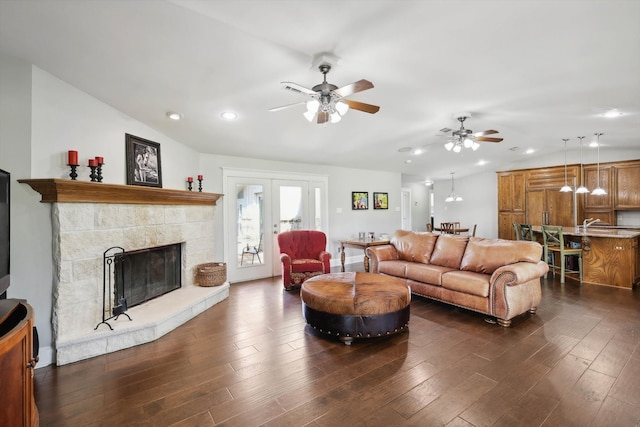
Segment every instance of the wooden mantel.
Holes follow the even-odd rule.
[[[48,178],[44,179],[19,179],[18,182],[27,184],[42,195],[41,203],[57,203],[61,202],[74,203],[102,203],[125,204],[153,204],[176,205],[216,205],[216,201],[220,198],[222,194],[139,186],[111,184],[63,179]]]

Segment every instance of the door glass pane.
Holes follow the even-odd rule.
[[[302,188],[299,186],[280,186],[280,232],[301,229],[302,227]]]
[[[263,185],[238,184],[236,187],[237,195],[237,203],[236,207],[237,219],[237,241],[237,266],[249,266],[263,263],[264,256],[263,253],[262,234],[264,219],[263,196]]]

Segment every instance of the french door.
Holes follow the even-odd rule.
[[[310,177],[297,177],[290,179],[277,179],[262,177],[263,173],[244,171],[230,171],[230,175],[225,177],[225,249],[228,279],[231,283],[266,277],[277,276],[281,274],[277,236],[281,232],[298,229],[314,229],[326,231],[326,178]],[[236,174],[246,176],[232,176]]]

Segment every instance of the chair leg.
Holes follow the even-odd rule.
[[[259,263],[262,263],[261,259],[258,253],[254,254],[258,257]]]
[[[561,279],[560,283],[563,284],[565,283],[565,274],[566,256],[561,256],[560,263]]]
[[[582,255],[579,255],[578,258],[579,267],[580,283],[584,282],[583,281],[583,264]]]

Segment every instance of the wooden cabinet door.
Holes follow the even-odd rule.
[[[545,222],[550,225],[570,226],[574,226],[574,211],[573,192],[562,193],[555,189],[532,189],[527,192],[527,222],[532,225],[541,225]]]
[[[571,192],[562,193],[556,190],[546,190],[545,192],[547,207],[547,211],[549,212],[548,219],[550,225],[570,226],[574,225],[573,193]]]
[[[525,212],[525,178],[524,173],[500,173],[498,176],[498,210],[502,212]]]
[[[526,194],[526,222],[529,224],[539,226],[543,224],[543,216],[546,211],[546,199],[545,190],[540,189],[538,190],[529,190]]]
[[[525,222],[525,214],[521,213],[500,212],[498,215],[498,238],[503,239],[515,240],[516,238],[514,231],[513,224],[514,222],[519,224]]]
[[[640,209],[640,163],[621,166],[616,166],[613,168],[615,179],[614,209]]]
[[[607,194],[602,196],[596,196],[586,193],[584,207],[585,209],[612,208],[611,183],[611,166],[600,167],[599,181],[598,179],[597,166],[592,165],[584,168],[585,180],[586,185],[590,191],[593,191],[599,184],[601,188],[605,190]]]

